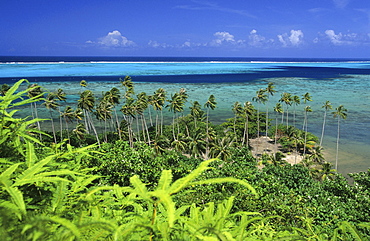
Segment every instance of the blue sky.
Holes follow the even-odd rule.
[[[15,0],[9,1],[1,0],[0,5],[0,55],[28,55],[109,56],[194,56],[217,57],[316,57],[370,58],[370,0],[190,0],[103,0],[73,0]]]

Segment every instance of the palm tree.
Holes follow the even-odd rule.
[[[297,127],[296,126],[296,105],[297,107],[300,103],[300,97],[296,95],[295,94],[292,98],[292,102],[294,105],[293,122],[293,126]]]
[[[339,145],[340,127],[340,119],[346,119],[347,117],[347,109],[342,105],[338,106],[332,113],[335,119],[336,117],[338,122],[337,137],[336,154],[336,158],[335,169],[338,170],[338,159]]]
[[[123,81],[121,78],[119,79],[121,83],[125,90],[124,96],[123,97],[125,100],[131,97],[134,93],[134,83],[133,83],[131,78],[130,76],[126,76]]]
[[[69,145],[70,143],[70,138],[68,124],[69,121],[73,121],[76,117],[75,118],[74,112],[71,106],[66,106],[63,113],[62,111],[60,114],[60,116],[65,119],[64,120],[66,124],[67,133],[68,137]]]
[[[86,90],[85,91],[81,93],[80,98],[78,101],[78,108],[81,108],[83,111],[85,119],[85,127],[88,133],[89,133],[89,127],[91,127],[95,135],[98,144],[100,147],[100,142],[94,125],[91,117],[89,113],[93,111],[95,104],[95,98],[91,90]]]
[[[214,144],[210,150],[210,154],[212,158],[218,158],[224,161],[227,161],[232,155],[233,154],[231,148],[232,147],[234,143],[232,138],[229,136],[224,136],[226,137],[218,138],[216,139],[216,143]]]
[[[321,166],[321,169],[318,170],[317,175],[318,180],[322,181],[321,182],[327,179],[332,180],[335,178],[336,174],[336,170],[334,169],[332,169],[332,164],[328,162],[324,162]]]
[[[150,146],[150,138],[148,129],[144,113],[145,111],[148,107],[148,97],[145,92],[142,92],[137,95],[136,107],[137,105],[138,114],[140,115],[142,123],[143,134],[144,136],[144,140],[146,139],[145,137],[145,133],[146,131],[147,139],[147,140]]]
[[[208,158],[209,150],[209,111],[210,109],[214,110],[216,107],[217,101],[216,103],[215,97],[214,95],[210,95],[207,101],[203,106],[207,108],[207,112],[206,129],[206,158]]]
[[[307,136],[307,131],[308,133],[307,127],[308,129],[308,123],[307,114],[308,112],[312,112],[312,110],[310,106],[306,106],[304,109],[304,120],[305,126],[303,130],[304,132],[304,149],[303,156],[305,156],[306,152]]]
[[[156,134],[158,135],[162,135],[163,117],[163,107],[165,103],[166,99],[166,92],[163,88],[159,88],[154,92],[153,99],[153,107],[156,111],[157,112],[156,117]],[[158,111],[160,111],[161,115],[161,119],[159,124],[158,117]],[[159,127],[160,125],[160,129]]]
[[[246,103],[245,101],[243,108],[242,107],[242,112],[245,118],[245,124],[243,138],[242,144],[243,146],[246,141],[246,145],[248,148],[249,144],[249,116],[252,115],[255,110],[251,102],[247,101]]]
[[[281,114],[283,114],[283,109],[281,103],[276,103],[275,107],[274,108],[275,114],[276,112],[275,125],[275,149],[276,147],[277,138],[278,122],[278,116]],[[275,151],[277,151],[276,149]]]
[[[195,157],[195,158],[199,157],[203,154],[206,149],[206,142],[204,141],[205,137],[201,130],[199,129],[196,130],[196,131],[192,133],[194,135],[192,136],[191,136],[188,144],[188,148],[190,152],[191,156]]]
[[[120,111],[122,112],[124,116],[124,120],[127,125],[127,130],[130,147],[133,147],[133,138],[132,124],[134,117],[135,119],[135,100],[132,98],[130,97],[126,99],[126,103],[122,106]],[[122,123],[121,121],[120,127],[123,128]]]
[[[62,90],[64,89],[58,88],[57,92],[55,93],[55,97],[59,100],[57,101],[62,101],[66,102],[66,93]],[[63,139],[63,132],[62,117],[60,114],[59,119],[60,128],[61,142]],[[60,106],[61,105],[58,105],[58,109],[59,113],[61,113]]]
[[[308,159],[314,162],[314,163],[321,164],[323,163],[325,159],[323,154],[322,152],[323,148],[321,146],[317,146],[315,147],[310,150],[310,154],[308,155]]]
[[[43,104],[49,111],[51,119],[52,126],[52,130],[54,139],[54,143],[57,143],[55,129],[53,117],[52,112],[52,110],[56,110],[57,109],[59,105],[56,101],[55,99],[56,97],[55,93],[50,92],[46,97]]]
[[[103,97],[100,101],[95,110],[95,115],[98,120],[103,120],[104,122],[104,128],[105,142],[108,142],[107,137],[107,120],[112,119],[112,113],[113,105]]]
[[[79,140],[81,146],[81,140],[85,138],[85,134],[87,133],[86,129],[83,123],[77,123],[77,125],[75,129],[73,129],[73,133],[76,135],[78,140]]]
[[[169,108],[169,112],[173,112],[173,136],[174,140],[176,140],[175,133],[175,129],[174,131],[175,125],[175,118],[179,112],[183,112],[184,98],[180,93],[176,93],[172,95],[171,94],[171,99],[167,100],[170,103],[165,107]],[[179,135],[179,124],[177,121],[178,133]]]
[[[185,88],[181,88],[179,92],[179,94],[180,102],[182,103],[181,108],[181,112],[183,112],[184,111],[183,107],[184,105],[187,101],[188,95]]]
[[[288,127],[289,123],[289,113],[288,109],[289,107],[292,103],[291,104],[292,100],[292,97],[290,93],[285,92],[281,94],[281,98],[280,98],[279,102],[281,102],[285,103],[286,107],[286,124]],[[282,123],[283,121],[283,115],[282,117]]]
[[[37,84],[33,84],[29,86],[28,87],[28,97],[31,98],[42,100],[43,96],[44,98],[44,93],[41,89],[41,88],[42,87]],[[31,103],[31,112],[34,119],[38,119],[37,102],[36,100],[35,102]],[[40,123],[41,122],[37,121],[37,126],[39,131],[41,130]],[[41,133],[40,135],[40,140],[41,138]]]
[[[174,140],[171,144],[172,147],[177,151],[181,153],[182,153],[186,150],[187,146],[187,142],[188,140],[185,136],[184,134],[180,133],[178,136],[178,138]]]
[[[243,113],[243,108],[239,102],[238,101],[234,103],[232,107],[232,110],[235,116],[234,117],[234,134],[236,139],[237,139],[236,126],[236,122],[239,115],[240,117]]]
[[[306,104],[308,100],[309,101],[312,101],[312,99],[309,93],[308,92],[306,93],[302,96],[303,103]],[[304,121],[303,125],[302,130],[306,130],[304,129],[306,125],[305,123],[306,119],[304,119]]]
[[[116,109],[116,105],[120,104],[120,90],[114,87],[109,91],[108,91],[105,93],[103,98],[110,103],[113,107],[114,112],[115,116],[116,126],[116,130],[118,130],[118,132],[120,140],[122,139],[121,134],[121,130],[119,126],[120,125]]]
[[[81,80],[80,82],[80,86],[83,87],[87,87],[88,84],[86,80]]]
[[[326,101],[322,107],[323,108],[325,109],[324,114],[324,116],[322,130],[320,142],[320,146],[322,146],[323,139],[324,135],[325,126],[326,122],[327,111],[331,109],[332,109],[332,105],[331,105],[330,101]]]
[[[267,99],[270,95],[273,96],[276,91],[274,88],[275,88],[274,84],[273,82],[269,82],[268,85],[265,90],[266,90],[267,96],[268,94]],[[268,123],[269,109],[267,104],[266,107],[267,105],[266,110],[266,138],[268,134]]]
[[[257,138],[261,137],[260,136],[260,129],[259,112],[259,106],[262,102],[264,105],[267,100],[266,89],[261,89],[257,91],[256,92],[256,96],[251,99],[259,104],[257,110]]]
[[[10,88],[10,86],[9,85],[5,83],[6,84],[2,84],[0,90],[0,94],[1,96],[5,96],[5,95]]]
[[[190,115],[193,117],[194,121],[194,129],[198,128],[197,127],[197,120],[202,120],[203,116],[204,116],[204,112],[201,108],[201,106],[199,102],[197,101],[191,102],[192,105],[189,107],[190,111]]]

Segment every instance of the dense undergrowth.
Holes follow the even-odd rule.
[[[17,91],[21,81],[12,86],[0,99],[1,120],[0,125],[0,170],[0,235],[2,240],[367,240],[370,235],[370,171],[350,174],[355,183],[351,186],[345,177],[331,169],[331,165],[323,161],[315,151],[317,138],[310,134],[292,127],[281,126],[276,129],[270,127],[270,132],[281,135],[283,147],[291,151],[306,152],[307,158],[301,164],[291,165],[285,162],[282,155],[263,155],[258,161],[251,153],[247,143],[248,139],[263,132],[266,113],[257,113],[255,109],[248,116],[249,129],[246,134],[247,119],[242,114],[218,126],[208,122],[205,117],[199,119],[189,116],[175,118],[172,124],[164,126],[161,134],[158,127],[141,131],[141,141],[134,135],[129,125],[117,132],[100,134],[98,142],[85,132],[79,137],[76,132],[64,133],[64,137],[71,136],[62,141],[52,142],[61,137],[61,133],[46,134],[37,128],[37,122],[43,120],[28,117],[15,118],[18,106],[31,105],[41,99],[43,95],[25,96],[29,90]],[[305,141],[297,143],[292,136]]]

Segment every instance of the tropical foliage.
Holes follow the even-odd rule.
[[[183,115],[187,96],[186,90],[182,89],[166,100],[166,93],[162,88],[149,96],[144,93],[135,94],[132,79],[127,77],[122,80],[123,94],[116,88],[97,98],[92,91],[86,89],[88,85],[86,81],[81,81],[81,94],[76,107],[65,106],[63,113],[60,106],[65,97],[62,90],[52,93],[44,90],[39,86],[20,80],[12,86],[2,86],[0,100],[0,225],[1,240],[366,240],[370,235],[370,171],[348,174],[355,182],[351,185],[344,176],[336,172],[331,163],[324,160],[318,138],[307,131],[308,115],[302,129],[289,124],[288,109],[294,100],[288,93],[283,93],[281,102],[285,104],[285,114],[280,103],[275,106],[276,118],[272,122],[267,115],[248,101],[242,105],[238,101],[233,107],[234,117],[217,126],[209,121],[212,111],[216,106],[216,98],[212,94],[204,105],[205,111],[199,102],[191,101],[190,115]],[[265,153],[260,157],[252,155],[249,139],[259,137],[263,133],[281,143],[283,152]],[[50,129],[40,130],[38,123],[49,121],[37,118],[37,103],[42,103],[52,113],[60,111],[59,127],[63,130],[58,132],[56,117]],[[259,104],[267,104],[267,94],[273,95],[273,83],[258,92],[254,100]],[[295,151],[305,157],[301,163],[292,165],[285,161],[286,153]],[[164,126],[161,113],[167,102],[173,117]],[[340,105],[333,114],[337,118],[339,131],[339,119],[346,119],[346,109]],[[19,117],[19,110],[32,105],[33,116]],[[312,100],[307,92],[303,97],[304,102]],[[121,117],[115,109],[121,103]],[[100,125],[96,125],[93,116],[100,120]],[[157,114],[152,118],[150,108]],[[21,90],[24,85],[30,86]]]

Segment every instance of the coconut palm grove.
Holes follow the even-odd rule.
[[[347,110],[344,105],[333,106],[329,100],[322,104],[324,112],[321,135],[316,136],[306,130],[310,120],[312,93],[303,93],[299,96],[284,91],[284,86],[276,86],[271,82],[246,99],[235,102],[230,108],[231,117],[213,124],[210,120],[219,98],[211,93],[205,103],[189,99],[187,90],[183,88],[171,94],[161,87],[152,93],[136,92],[134,82],[129,75],[118,80],[116,86],[103,93],[89,89],[89,83],[84,80],[76,84],[80,90],[78,99],[66,102],[70,96],[62,89],[48,90],[23,78],[12,84],[1,84],[0,102],[0,234],[2,240],[221,240],[370,240],[370,170],[346,175],[337,172],[339,164],[341,123],[347,118]],[[335,118],[337,131],[336,154],[326,161],[322,145],[328,118]],[[282,96],[277,103],[272,103],[268,98],[274,95]],[[304,117],[303,124],[295,118],[298,111]]]

